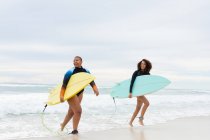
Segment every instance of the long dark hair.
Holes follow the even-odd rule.
[[[146,64],[146,67],[144,71],[145,73],[149,73],[152,68],[152,65],[150,61],[146,59],[142,59],[137,65],[137,68],[140,72],[141,70],[141,64],[143,60]]]

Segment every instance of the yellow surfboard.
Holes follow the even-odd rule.
[[[69,99],[78,93],[83,89],[95,79],[95,77],[88,73],[82,72],[78,73],[77,73],[71,76],[71,77],[66,88],[65,95],[64,94],[64,99],[65,101]],[[50,105],[55,105],[59,103],[60,103],[60,92],[62,85],[63,84],[60,84],[50,91],[50,96],[49,94],[47,104]]]

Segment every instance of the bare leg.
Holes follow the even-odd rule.
[[[69,103],[74,114],[73,117],[73,130],[77,130],[78,125],[81,117],[82,109],[80,105],[79,97],[75,96],[73,97],[68,100],[68,104]]]
[[[146,97],[144,96],[140,96],[140,98],[139,98],[144,104],[142,109],[141,114],[139,121],[140,125],[144,125],[143,121],[144,115],[147,109],[150,104]]]
[[[63,122],[64,123],[59,124],[61,125],[61,130],[62,132],[68,122],[70,121],[74,114],[71,108],[69,107],[68,113],[67,113],[65,118]]]
[[[73,117],[74,113],[73,110],[71,109],[70,104],[69,104],[69,110],[68,110],[68,113],[66,114],[66,116],[64,120],[63,123],[60,124],[61,125],[61,131],[63,131],[64,128],[65,128],[66,125],[71,119]],[[81,103],[83,97],[83,94],[80,94],[78,97],[79,98],[79,103]],[[68,102],[69,103],[69,102]]]
[[[132,124],[134,120],[138,114],[141,108],[142,104],[142,102],[139,98],[138,96],[137,99],[137,103],[136,108],[129,123],[129,124],[132,128],[133,126]]]

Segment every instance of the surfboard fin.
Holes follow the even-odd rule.
[[[44,107],[43,112],[43,114],[47,106],[47,103]]]

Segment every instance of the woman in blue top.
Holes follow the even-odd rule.
[[[152,67],[152,65],[150,61],[145,59],[142,59],[137,65],[137,70],[133,73],[130,86],[130,91],[129,98],[132,98],[132,91],[133,85],[137,76],[146,75],[150,75],[150,73],[149,73]],[[144,117],[144,115],[149,105],[149,102],[145,96],[137,96],[137,103],[136,108],[129,123],[130,126],[133,126],[133,124],[132,124],[134,120],[138,114],[141,109],[141,114],[139,118],[139,121],[140,125],[144,125],[143,121]],[[142,106],[143,104],[143,108]]]
[[[82,89],[79,93],[71,98],[67,100],[67,101],[69,105],[68,113],[67,113],[65,118],[63,122],[62,124],[61,122],[61,130],[62,132],[64,128],[69,121],[73,118],[73,131],[69,134],[77,134],[78,132],[78,127],[81,116],[82,110],[81,104],[80,106],[83,97],[83,93],[84,89]],[[75,67],[74,67],[66,72],[65,77],[64,75],[63,83],[60,94],[60,101],[63,102],[64,102],[64,96],[66,88],[67,85],[72,75],[81,72],[85,72],[90,73],[88,70],[82,67],[82,59],[80,56],[76,56],[73,62]],[[97,87],[94,81],[90,83],[90,84],[96,96],[100,95]]]

